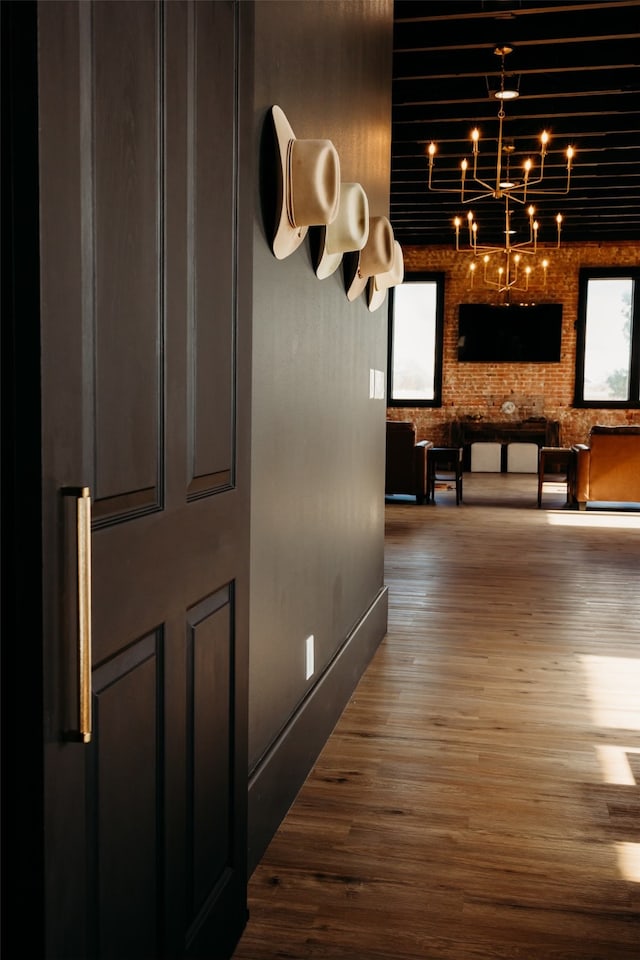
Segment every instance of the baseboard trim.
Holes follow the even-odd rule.
[[[388,588],[384,586],[289,721],[277,739],[249,777],[248,810],[248,866],[250,875],[257,865],[307,777],[371,659],[387,631],[388,615]]]

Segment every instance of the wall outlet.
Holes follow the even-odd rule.
[[[306,659],[305,679],[307,680],[311,678],[315,670],[315,640],[314,635],[310,635],[305,640]]]
[[[369,375],[369,399],[384,399],[385,395],[385,371],[370,368]]]

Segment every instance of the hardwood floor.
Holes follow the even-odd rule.
[[[389,630],[307,781],[250,881],[250,919],[234,960],[546,960],[638,960],[640,956],[640,513],[564,509],[564,489],[545,486],[542,511],[537,509],[535,475],[464,474],[464,504],[456,508],[454,491],[436,491],[437,506],[386,505],[386,579],[390,592]]]

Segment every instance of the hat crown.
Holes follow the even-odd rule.
[[[340,200],[337,216],[327,227],[325,244],[327,252],[331,254],[339,254],[361,250],[366,243],[369,231],[369,211],[368,200],[365,192],[360,183],[341,183]]]
[[[384,273],[374,275],[374,286],[376,290],[381,291],[402,283],[404,278],[404,262],[402,250],[400,243],[396,240],[394,243],[394,249],[393,262],[390,270]]]
[[[382,216],[371,219],[368,240],[360,255],[359,274],[363,277],[368,277],[376,274],[385,273],[392,268],[394,253],[394,236],[392,226],[386,217]]]
[[[328,224],[334,220],[338,211],[340,195],[340,167],[338,154],[332,142],[326,139],[308,140],[293,139],[289,143],[288,159],[289,169],[289,189],[287,197],[287,210],[290,223],[296,227]]]

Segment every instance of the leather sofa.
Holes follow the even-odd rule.
[[[575,496],[579,509],[585,510],[588,502],[640,503],[640,426],[608,426],[596,425],[591,428],[588,444],[577,444],[573,447],[576,457]]]
[[[402,494],[416,496],[416,503],[424,503],[427,498],[427,450],[434,445],[430,440],[416,441],[416,428],[413,422],[386,420],[386,450],[385,495]]]

